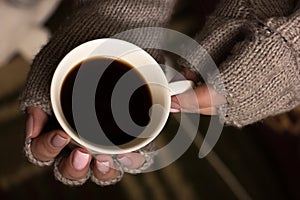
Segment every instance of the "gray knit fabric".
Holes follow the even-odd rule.
[[[115,184],[121,180],[124,174],[124,172],[132,174],[136,174],[141,173],[148,169],[152,165],[155,154],[155,145],[153,142],[142,148],[142,149],[135,151],[143,156],[145,160],[143,164],[139,167],[134,169],[130,169],[123,165],[119,162],[116,156],[112,156],[114,163],[114,167],[119,171],[119,175],[113,179],[104,181],[97,179],[94,175],[92,170],[93,166],[91,166],[88,172],[85,177],[79,180],[72,180],[63,176],[59,170],[59,166],[63,158],[62,155],[54,159],[47,161],[41,161],[36,159],[32,153],[31,149],[31,145],[32,139],[26,139],[24,149],[25,154],[29,162],[41,167],[48,166],[54,164],[53,172],[54,172],[55,179],[61,182],[66,185],[73,186],[79,186],[84,184],[89,179],[98,185],[102,186],[106,186]]]
[[[300,104],[300,76],[299,72],[300,62],[300,15],[299,10],[294,10],[296,3],[292,0],[222,0],[215,12],[208,19],[206,25],[197,35],[196,39],[207,51],[219,67],[220,73],[213,73],[209,74],[208,83],[212,85],[217,91],[226,97],[228,103],[219,107],[219,114],[226,124],[233,125],[240,127],[253,123],[267,117],[288,111]],[[193,51],[188,53],[190,60],[194,60],[198,64],[192,66],[184,60],[180,60],[181,65],[192,68],[193,70],[205,67],[205,55],[201,56],[201,52]]]
[[[34,60],[30,70],[25,88],[21,97],[21,108],[23,111],[27,107],[32,106],[39,107],[50,115],[52,111],[49,100],[49,92],[51,79],[56,67],[62,58],[71,50],[82,43],[95,39],[109,37],[126,30],[143,27],[162,27],[166,25],[170,17],[176,0],[141,0],[137,1],[127,0],[82,0],[77,2],[73,15],[68,18],[57,32],[53,36],[50,41],[39,53]],[[155,42],[157,38],[137,38],[140,36],[130,35],[131,42],[139,41],[150,42]],[[154,50],[148,50],[155,58],[159,59],[159,54]]]
[[[91,178],[90,176],[91,181],[98,185],[104,187],[102,186],[107,186],[116,184],[117,183],[123,178],[124,172],[123,168],[122,167],[118,161],[114,158],[113,160],[114,164],[114,168],[118,170],[119,172],[119,174],[114,179],[108,180],[101,180],[97,179],[93,172],[94,171],[90,171],[92,172],[91,174]]]
[[[60,157],[56,159],[55,160],[53,171],[55,179],[66,185],[73,186],[80,186],[87,182],[86,181],[90,179],[92,173],[91,171],[93,170],[89,169],[86,175],[82,178],[78,180],[73,180],[65,177],[60,173],[59,168],[60,164],[63,159],[63,157]]]
[[[36,159],[33,154],[31,150],[31,145],[32,139],[29,138],[25,140],[24,151],[25,154],[29,162],[30,162],[36,165],[41,167],[48,166],[52,165],[55,160],[56,159],[54,159],[47,161],[41,161]]]

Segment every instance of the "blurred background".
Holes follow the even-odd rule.
[[[83,198],[94,199],[157,199],[205,199],[300,199],[299,185],[300,175],[300,108],[296,108],[291,112],[267,119],[262,122],[240,129],[225,127],[217,144],[211,153],[203,159],[198,158],[199,147],[208,125],[210,117],[202,116],[198,136],[185,154],[178,160],[162,170],[140,175],[125,175],[124,179],[116,185],[103,188],[89,182],[80,187],[72,187],[66,186],[55,180],[52,171],[52,167],[37,167],[27,162],[23,152],[25,117],[19,110],[18,96],[24,84],[33,57],[56,29],[71,10],[69,0],[0,0],[0,131],[0,199],[79,199]],[[191,35],[204,23],[205,16],[213,10],[216,1],[201,0],[182,1],[177,5],[177,11],[172,19],[171,27],[184,33]],[[157,143],[163,145],[172,139],[174,130],[178,125],[178,114],[171,116]]]

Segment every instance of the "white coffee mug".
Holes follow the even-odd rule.
[[[67,54],[58,65],[53,77],[51,85],[51,93],[50,93],[52,108],[56,118],[62,128],[72,139],[74,143],[87,149],[93,154],[121,154],[131,152],[139,149],[147,145],[157,137],[165,125],[169,116],[171,104],[171,96],[177,94],[187,91],[193,87],[193,81],[185,80],[169,83],[160,65],[145,51],[139,47],[131,43],[122,40],[109,38],[104,38],[90,41],[78,46]],[[62,110],[61,99],[61,89],[66,76],[74,67],[83,61],[95,57],[103,57],[121,60],[131,65],[142,76],[149,88],[152,100],[152,107],[150,112],[149,110],[150,121],[146,127],[143,130],[139,137],[127,143],[119,145],[101,145],[86,139],[72,128],[67,121]],[[80,113],[75,113],[78,117],[80,120]],[[112,110],[117,113],[119,110]]]

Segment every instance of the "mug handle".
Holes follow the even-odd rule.
[[[195,85],[193,81],[187,80],[179,80],[181,81],[177,81],[169,83],[168,85],[171,95],[171,96],[179,94],[194,88]]]

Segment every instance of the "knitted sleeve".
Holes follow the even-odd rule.
[[[241,127],[255,122],[273,115],[288,111],[300,104],[300,73],[299,69],[300,65],[300,17],[299,10],[293,10],[296,2],[288,0],[273,0],[275,1],[261,0],[255,1],[223,0],[218,10],[209,18],[207,24],[200,33],[196,36],[196,40],[204,47],[218,65],[220,73],[213,73],[209,75],[208,84],[211,84],[218,92],[226,97],[228,103],[219,107],[219,114],[226,124]],[[185,62],[181,62],[184,67],[199,68],[203,62],[199,61],[199,66],[190,66],[190,64]],[[195,56],[191,59],[202,59]]]
[[[21,109],[24,110],[30,106],[39,107],[47,113],[51,114],[51,110],[49,93],[51,80],[56,67],[62,58],[71,50],[77,46],[89,40],[112,36],[123,31],[135,28],[152,26],[157,27],[161,27],[165,25],[169,18],[176,0],[141,0],[137,1],[125,0],[77,0],[74,11],[54,34],[47,45],[43,47],[33,61],[27,80],[25,87],[21,96]],[[155,58],[159,55],[154,51],[148,50]],[[131,35],[132,40],[139,36]],[[146,38],[150,41],[154,38]]]

